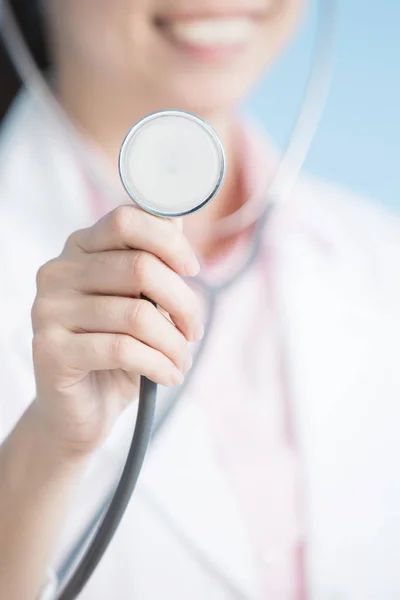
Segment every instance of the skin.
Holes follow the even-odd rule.
[[[39,591],[74,490],[90,456],[107,437],[117,417],[137,394],[140,374],[168,387],[180,383],[191,364],[188,342],[202,337],[201,315],[197,298],[181,276],[195,276],[200,268],[189,239],[178,226],[130,207],[118,208],[87,229],[72,233],[60,255],[42,267],[37,276],[37,294],[32,311],[33,351],[37,397],[0,449],[0,514],[8,517],[0,522],[0,597],[12,600],[35,600]],[[54,57],[56,94],[77,125],[114,163],[122,138],[132,123],[152,111],[172,106],[194,112],[206,118],[221,134],[231,167],[223,191],[207,209],[190,218],[196,226],[209,227],[215,219],[234,211],[243,201],[238,175],[234,109],[286,42],[300,14],[300,0],[229,0],[69,0],[65,2],[48,2],[45,8]],[[195,53],[170,42],[153,22],[158,18],[235,13],[253,11],[256,31],[250,43],[234,52]],[[141,292],[155,300],[170,319],[140,298]],[[204,247],[198,246],[195,251],[204,259]]]

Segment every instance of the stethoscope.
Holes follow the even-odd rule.
[[[216,131],[198,116],[180,110],[168,110],[149,115],[133,126],[122,143],[119,159],[119,173],[125,191],[137,206],[155,215],[170,218],[190,214],[204,207],[217,195],[223,183],[226,166],[224,149]],[[196,283],[209,298],[210,307],[205,336],[197,354],[196,365],[206,345],[218,298],[243,276],[253,264],[258,256],[263,230],[277,204],[285,201],[298,176],[313,139],[322,114],[330,84],[336,11],[335,0],[324,0],[319,3],[319,23],[315,49],[315,57],[303,104],[286,151],[268,188],[263,194],[269,201],[250,206],[253,210],[244,213],[243,226],[254,226],[252,247],[240,270],[232,277],[221,284],[214,284],[198,279]],[[168,403],[153,428],[156,407],[157,385],[142,376],[135,429],[122,474],[118,483],[59,570],[53,590],[49,590],[46,600],[73,600],[78,596],[98,565],[120,522],[134,490],[152,437],[156,436],[175,408],[194,371],[189,375]],[[62,127],[73,147],[85,157],[89,172],[94,169],[91,157],[81,140],[75,136],[68,120],[35,65],[7,2],[0,3],[1,32],[4,43],[27,86],[57,127]],[[239,592],[231,589],[234,598],[244,598]]]

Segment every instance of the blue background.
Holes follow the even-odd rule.
[[[400,0],[337,0],[339,5],[334,65],[334,76],[328,101],[321,124],[305,165],[306,170],[324,178],[341,184],[365,196],[375,199],[400,212]],[[310,62],[316,23],[316,0],[311,4],[302,28],[291,45],[251,96],[245,107],[265,128],[281,148],[285,145],[302,98]]]

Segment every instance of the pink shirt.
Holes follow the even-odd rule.
[[[223,302],[219,315],[220,320],[222,311],[237,322],[229,324],[224,322],[219,341],[218,355],[208,347],[207,364],[203,364],[204,372],[213,372],[213,363],[218,365],[215,386],[222,380],[223,384],[216,394],[205,393],[199,401],[203,403],[221,466],[235,493],[254,545],[255,559],[259,565],[261,598],[277,600],[305,600],[304,590],[299,477],[294,434],[290,417],[290,409],[281,350],[277,336],[270,270],[273,263],[273,246],[263,246],[257,264],[242,283],[234,286]],[[268,161],[267,144],[253,133],[245,131],[243,152],[243,179],[246,196],[250,199],[265,182],[265,166]],[[201,274],[218,280],[218,274],[226,274],[243,246],[251,242],[243,236],[229,254]],[[238,346],[236,356],[232,356],[232,344]],[[206,381],[210,389],[216,389],[211,382]],[[211,342],[214,347],[216,334]],[[270,172],[274,161],[270,160]]]

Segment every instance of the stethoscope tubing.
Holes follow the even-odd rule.
[[[178,406],[180,401],[198,369],[203,355],[208,345],[216,313],[219,297],[230,289],[247,274],[257,260],[264,235],[265,228],[273,212],[274,204],[270,203],[257,223],[253,232],[251,248],[248,256],[238,272],[221,284],[212,284],[201,278],[196,277],[196,287],[202,290],[207,296],[208,307],[207,320],[205,324],[205,335],[199,345],[193,367],[186,376],[184,381],[168,401],[163,411],[154,423],[152,430],[150,443],[154,442],[159,437]],[[95,533],[110,507],[115,491],[113,490],[103,502],[100,508],[90,522],[85,531],[68,554],[57,574],[57,579],[62,589],[70,579],[82,552],[82,548],[87,548],[89,544],[93,542]],[[61,600],[65,600],[61,595]]]

